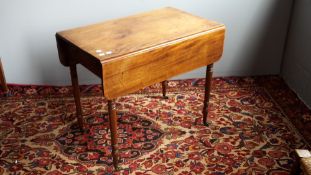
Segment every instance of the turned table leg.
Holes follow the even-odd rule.
[[[80,92],[77,73],[76,66],[76,64],[72,64],[71,66],[70,64],[70,70],[71,78],[73,89],[74,96],[76,108],[76,113],[78,124],[81,130],[82,128],[83,130],[83,124],[82,111],[80,99]]]
[[[212,68],[213,64],[206,66],[206,70],[205,87],[204,101],[203,114],[203,124],[206,126],[208,126],[207,119],[208,113],[208,109],[210,94],[211,88],[212,72]]]
[[[1,87],[2,87],[4,92],[7,94],[8,94],[9,90],[6,83],[4,72],[4,70],[2,66],[1,57],[0,60],[0,79]]]
[[[117,129],[117,113],[116,111],[114,102],[112,100],[108,100],[108,105],[109,119],[111,135],[111,142],[112,150],[113,164],[116,170],[118,170],[118,159],[117,140],[118,136]]]
[[[166,99],[168,98],[166,95],[167,84],[167,80],[163,81],[162,82],[162,90],[163,98]]]

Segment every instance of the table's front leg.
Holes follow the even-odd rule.
[[[117,129],[117,112],[113,100],[108,100],[108,105],[109,119],[111,135],[111,142],[112,150],[113,164],[116,170],[118,170],[118,156],[117,140],[118,136]]]
[[[70,71],[72,84],[74,96],[76,108],[76,113],[78,124],[81,130],[82,128],[83,130],[83,124],[82,111],[80,99],[80,92],[77,73],[76,66],[76,64],[71,64],[70,67]]]
[[[207,118],[208,114],[208,108],[210,95],[211,89],[212,72],[212,68],[213,64],[211,64],[207,66],[206,69],[205,87],[204,101],[203,112],[203,124],[206,126],[208,126]]]

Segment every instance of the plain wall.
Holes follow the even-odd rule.
[[[292,18],[285,55],[283,64],[282,69],[282,75],[287,83],[310,108],[311,106],[311,0],[295,0],[294,8]]]
[[[110,1],[98,0],[27,0],[23,1],[19,0],[0,0],[0,53],[5,70],[6,78],[8,83],[32,84],[48,84],[57,85],[70,84],[69,70],[61,65],[58,58],[54,34],[58,31],[99,22],[110,19],[122,17],[133,14],[167,6],[175,7],[201,17],[217,21],[225,24],[227,28],[224,53],[222,59],[214,67],[215,76],[253,75],[272,74],[279,74],[283,49],[292,1],[292,0],[198,0],[191,1],[187,0],[119,0]],[[81,84],[90,83],[100,83],[99,79],[84,68],[78,67],[79,78]],[[205,67],[174,78],[195,78],[204,77]]]

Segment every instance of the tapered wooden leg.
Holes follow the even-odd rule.
[[[74,96],[76,108],[76,113],[78,124],[81,130],[82,128],[83,130],[83,124],[82,111],[80,99],[80,92],[77,73],[76,66],[76,64],[74,64],[70,66],[71,79],[72,83]]]
[[[212,66],[214,65],[210,64],[212,65],[208,65],[206,69],[205,87],[204,103],[203,110],[203,124],[207,126],[208,126],[207,119],[208,113],[208,109],[210,94],[211,88],[212,72]]]
[[[3,90],[6,94],[10,91],[9,90],[6,83],[5,77],[4,70],[2,66],[1,57],[0,59],[0,80],[1,86]]]
[[[162,82],[162,90],[163,98],[166,99],[168,98],[166,95],[167,84],[167,80],[166,80]]]
[[[116,170],[118,170],[118,156],[117,140],[118,136],[117,129],[117,116],[115,106],[112,100],[108,100],[108,105],[109,119],[111,135],[111,142],[112,150],[113,164]]]

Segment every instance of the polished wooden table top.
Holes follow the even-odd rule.
[[[220,58],[222,53],[225,27],[221,24],[201,18],[173,8],[169,7],[120,19],[108,21],[96,24],[64,31],[56,33],[59,47],[61,61],[64,65],[69,66],[72,57],[80,57],[78,62],[82,64],[104,80],[104,93],[106,98],[111,99],[133,92],[145,87],[172,77],[177,75],[214,62]]]
[[[197,17],[173,8],[165,8],[120,19],[108,21],[96,24],[64,31],[57,33],[62,37],[74,44],[102,62],[113,59],[124,57],[128,57],[134,54],[154,49],[162,44],[168,45],[177,40],[182,40],[193,35],[206,32],[216,28],[223,27],[223,25],[218,23]],[[111,54],[101,55],[96,50],[111,51],[113,52]]]

